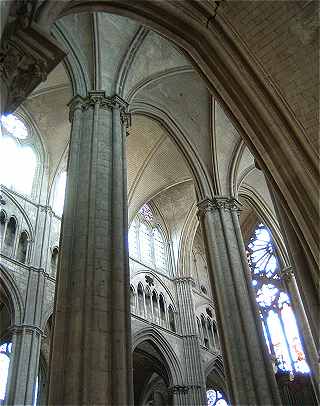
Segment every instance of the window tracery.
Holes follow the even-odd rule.
[[[1,152],[0,169],[0,183],[11,189],[26,195],[30,196],[33,191],[34,182],[39,161],[34,145],[35,141],[32,133],[27,128],[23,121],[14,115],[1,116],[1,125],[2,129],[0,137],[0,148]]]
[[[256,228],[251,237],[247,249],[247,255],[252,277],[252,283],[256,293],[256,299],[259,306],[260,316],[267,345],[272,358],[276,360],[276,366],[279,370],[284,371],[307,373],[309,372],[309,368],[306,362],[300,339],[297,325],[292,308],[290,299],[280,276],[281,266],[273,240],[270,231],[264,224],[260,223]]]
[[[159,224],[155,222],[155,218],[149,206],[146,203],[139,211],[132,223],[130,227],[128,235],[129,245],[129,254],[132,259],[139,261],[147,266],[163,273],[169,273],[169,256],[168,245],[165,239]]]

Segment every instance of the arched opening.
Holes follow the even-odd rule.
[[[158,300],[158,296],[156,292],[157,291],[153,291],[152,296],[152,302],[153,310],[154,322],[158,324],[159,324],[159,309]]]
[[[7,384],[10,361],[12,356],[12,346],[10,334],[9,329],[13,322],[14,317],[13,310],[13,305],[10,300],[3,286],[0,282],[0,405],[4,402],[7,389]]]
[[[165,304],[164,299],[162,294],[160,294],[159,301],[160,313],[160,317],[161,325],[165,327],[166,325],[166,319]]]
[[[151,297],[151,293],[149,288],[147,287],[145,290],[145,294],[146,312],[146,316],[148,320],[152,321],[152,310]]]
[[[171,331],[175,332],[176,331],[175,318],[174,311],[172,307],[171,308],[171,304],[168,309],[169,326],[171,330]]]
[[[171,379],[170,374],[169,367],[165,359],[157,347],[152,341],[146,340],[139,344],[135,349],[133,353],[133,374],[134,396],[134,404],[144,406],[152,406],[150,405],[161,406],[172,404],[169,392],[169,388]]]
[[[50,267],[50,272],[52,277],[56,277],[58,263],[59,253],[59,249],[56,247],[55,247],[52,252],[51,256]]]
[[[208,370],[206,380],[206,390],[208,406],[226,406],[230,405],[227,393],[226,383],[225,378],[223,366],[221,357],[219,356],[210,364]]]
[[[2,210],[1,209],[0,216],[0,246],[1,248],[5,232],[6,220],[7,217],[5,212]]]
[[[132,313],[136,312],[135,311],[136,304],[135,303],[136,296],[135,295],[134,289],[131,285],[130,288],[130,308]]]
[[[20,235],[17,250],[17,260],[22,263],[25,263],[27,258],[28,243],[29,239],[28,235],[26,231],[23,231]]]
[[[139,284],[137,289],[138,303],[138,310],[139,314],[141,317],[145,317],[144,302],[144,297],[143,288],[141,284]]]
[[[6,232],[4,240],[4,253],[9,256],[13,255],[14,251],[14,247],[16,235],[17,225],[16,219],[13,217],[11,217],[7,225]]]

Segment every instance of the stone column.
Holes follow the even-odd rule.
[[[39,369],[39,361],[42,335],[43,335],[41,328],[45,281],[45,271],[30,267],[27,289],[23,323],[12,327],[12,358],[10,364],[8,380],[7,386],[8,390],[5,402],[6,405],[32,405],[33,401],[36,381]]]
[[[208,263],[211,269],[210,276],[214,294],[220,341],[224,360],[224,364],[231,403],[237,405],[281,405],[278,389],[267,350],[264,344],[263,332],[251,283],[251,279],[238,219],[238,203],[235,199],[226,197],[216,197],[212,199],[207,198],[198,204],[198,213],[204,235]]]
[[[49,385],[49,405],[132,405],[132,374],[130,316],[130,293],[127,236],[127,201],[125,151],[125,138],[126,104],[119,96],[107,97],[103,91],[91,91],[85,99],[77,95],[70,104],[72,127],[69,151],[68,173],[64,215],[62,223],[61,252],[58,271]]]
[[[311,379],[313,384],[315,395],[319,401],[320,397],[319,392],[320,373],[319,366],[319,357],[315,343],[313,338],[308,320],[302,303],[292,267],[290,266],[282,269],[279,276],[281,277],[289,294],[294,313],[297,317],[298,326],[300,327],[300,335],[306,355],[307,361],[311,371]]]
[[[202,369],[199,341],[197,331],[196,317],[194,311],[194,306],[192,296],[192,291],[193,279],[190,277],[182,277],[176,279],[177,293],[181,322],[181,331],[183,338],[183,342],[185,366],[185,373],[186,379],[185,384],[187,389],[184,393],[186,399],[184,404],[191,405],[207,405],[206,392],[206,386],[203,368]]]

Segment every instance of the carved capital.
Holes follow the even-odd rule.
[[[292,266],[288,266],[281,269],[281,271],[279,273],[280,278],[285,281],[289,281],[293,279],[294,278],[294,274]]]
[[[186,277],[179,277],[175,278],[175,282],[182,284],[191,284],[191,286],[195,286],[195,282],[193,278],[190,276]]]
[[[187,393],[189,389],[187,385],[176,385],[169,387],[169,392],[173,394],[176,393]]]
[[[29,334],[31,335],[35,333],[41,336],[45,333],[38,327],[33,325],[25,324],[21,324],[23,325],[14,325],[12,326],[8,329],[11,334],[21,335],[24,334]]]
[[[83,111],[96,108],[103,109],[111,110],[115,108],[120,109],[120,115],[122,124],[125,124],[127,128],[131,123],[131,119],[130,115],[127,111],[128,104],[120,97],[117,95],[111,96],[113,97],[106,96],[105,91],[90,91],[87,97],[82,97],[78,95],[73,98],[69,104],[70,110],[69,118],[72,122],[74,112],[78,109]]]
[[[29,95],[40,83],[46,79],[47,75],[62,59],[66,55],[60,47],[52,38],[45,33],[34,23],[29,20],[32,18],[32,13],[18,15],[16,19],[8,25],[2,39],[0,47],[0,79],[5,85],[8,91],[8,98],[2,108],[4,112],[8,113],[14,111]],[[30,1],[25,1],[25,9],[30,11]],[[21,17],[24,23],[21,23]]]
[[[198,213],[197,214],[199,219],[200,219],[208,213],[211,212],[218,210],[230,211],[234,211],[238,213],[239,214],[241,205],[239,201],[234,198],[227,197],[223,196],[218,196],[220,197],[215,197],[212,199],[207,198],[203,200],[197,204],[198,209]]]
[[[52,206],[43,205],[39,205],[40,209],[40,211],[45,213],[49,215],[50,216],[54,215],[53,214],[53,211],[51,207]]]

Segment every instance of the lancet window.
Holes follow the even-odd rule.
[[[278,370],[285,371],[305,373],[309,372],[309,368],[306,362],[300,339],[296,320],[292,308],[290,298],[281,278],[281,263],[270,231],[264,224],[260,223],[254,231],[247,247],[247,255],[252,277],[252,283],[255,291],[265,338],[270,353]]]
[[[129,230],[129,253],[131,258],[147,266],[163,273],[169,274],[170,263],[169,258],[170,258],[168,244],[160,226],[156,221],[151,209],[146,203],[139,211],[132,223]]]

